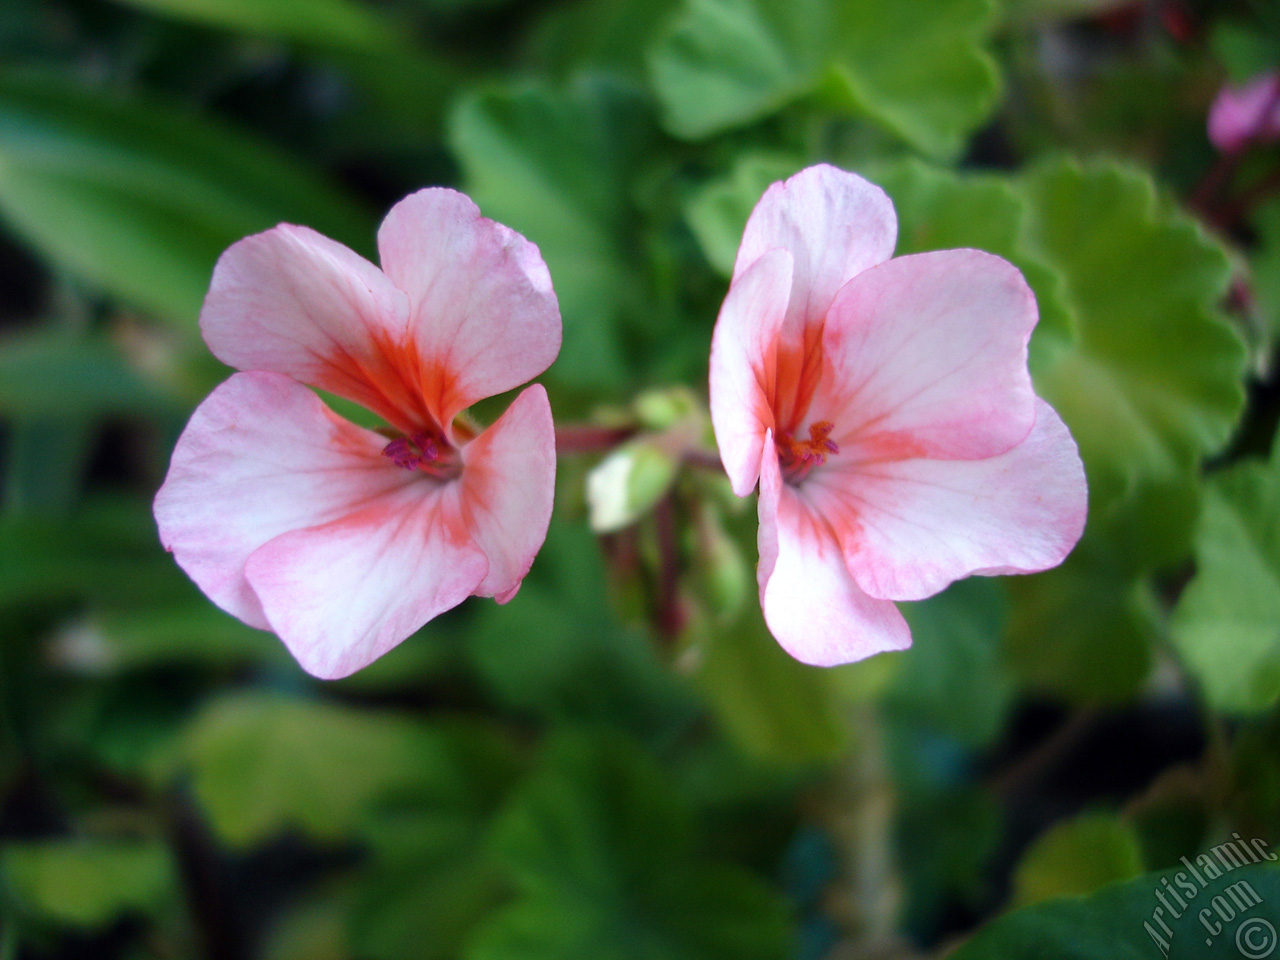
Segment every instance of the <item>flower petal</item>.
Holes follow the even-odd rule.
[[[873,597],[896,600],[918,600],[935,594],[957,579],[976,574],[990,575],[1037,572],[1060,564],[1082,535],[1087,511],[1086,479],[1076,446],[1058,414],[1045,402],[1037,401],[1037,423],[1026,440],[1000,456],[974,461],[915,459],[894,461],[841,471],[815,470],[804,489],[833,524],[849,568],[860,587]]]
[[[543,372],[557,356],[561,340],[560,313],[547,269],[536,246],[511,229],[481,216],[472,200],[450,189],[434,188],[414,193],[391,208],[378,233],[378,243],[384,272],[409,297],[412,334],[421,358],[423,386],[428,404],[441,425],[449,424],[456,413],[478,400],[515,388]]]
[[[857,661],[883,651],[905,649],[911,645],[910,630],[894,603],[867,596],[849,574],[839,547],[829,527],[793,489],[782,482],[777,455],[770,441],[762,461],[761,476],[758,580],[764,617],[772,634],[791,656],[809,665],[830,666]]]
[[[843,459],[877,461],[917,457],[979,459],[1005,452],[1028,436],[1035,419],[1035,397],[1027,368],[1027,344],[1038,317],[1034,296],[1019,271],[1001,258],[977,250],[949,250],[901,257],[868,269],[841,289],[828,316],[823,338],[826,369],[810,411],[811,420],[830,420]]]
[[[789,336],[798,337],[805,325],[820,323],[837,292],[847,281],[869,267],[890,259],[896,242],[897,222],[892,202],[880,188],[856,175],[822,163],[770,186],[756,206],[747,223],[734,267],[735,280],[769,249],[782,248],[791,252],[794,261],[791,301],[788,316]]]
[[[1259,75],[1240,87],[1224,86],[1214,100],[1208,115],[1208,138],[1223,153],[1236,153],[1252,143],[1273,140],[1280,136],[1280,73],[1270,71]]]
[[[791,255],[784,250],[767,251],[733,281],[719,313],[712,341],[710,367],[710,408],[715,435],[721,458],[735,493],[745,497],[756,486],[766,430],[776,429],[771,406],[775,389],[777,340],[786,313],[791,282]]]
[[[372,264],[341,245],[305,227],[282,225],[235,243],[219,258],[201,314],[201,330],[212,352],[225,363],[240,370],[276,372],[333,392],[368,407],[405,433],[433,425],[422,400],[416,352],[407,344],[409,309],[407,298]]]
[[[322,525],[283,534],[256,550],[246,562],[246,575],[258,596],[269,623],[304,669],[322,679],[337,679],[353,673],[389,651],[437,615],[453,607],[475,591],[489,570],[486,558],[469,535],[463,515],[458,483],[437,483],[419,474],[413,483],[373,500],[350,514]]]
[[[218,606],[254,627],[270,628],[258,598],[243,574],[245,563],[252,552],[282,533],[331,521],[409,484],[413,475],[395,468],[379,454],[386,438],[349,423],[328,410],[314,393],[290,378],[274,373],[238,373],[216,388],[194,412],[175,449],[167,477],[156,496],[154,510],[162,542],[201,590]]]
[[[488,574],[475,591],[480,596],[495,596],[501,604],[513,597],[545,539],[553,507],[556,468],[554,424],[545,389],[537,383],[523,390],[499,419],[463,449],[464,470],[461,479],[461,504],[471,536],[488,559]]]

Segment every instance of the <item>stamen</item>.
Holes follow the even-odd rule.
[[[390,440],[381,452],[397,466],[407,470],[418,470],[439,478],[446,479],[456,476],[460,469],[456,452],[443,438],[426,432],[420,432],[408,437],[400,437]]]
[[[776,442],[782,469],[788,480],[794,483],[804,478],[813,468],[824,465],[829,454],[839,454],[839,446],[829,437],[835,426],[829,421],[819,421],[809,426],[809,440],[798,440],[788,433],[782,434]]]

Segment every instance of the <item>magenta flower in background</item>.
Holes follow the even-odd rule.
[[[1251,144],[1280,139],[1280,72],[1272,71],[1257,76],[1241,87],[1224,86],[1215,99],[1208,116],[1208,135],[1211,142],[1223,153],[1236,153]]]
[[[550,277],[536,247],[518,234],[481,216],[471,200],[449,189],[425,189],[392,208],[377,234],[382,269],[306,227],[283,225],[233,244],[219,259],[200,319],[203,336],[216,357],[239,370],[198,406],[180,439],[154,507],[162,542],[211,601],[251,626],[276,632],[306,671],[324,679],[346,676],[381,656],[433,618],[473,594],[506,602],[515,594],[545,538],[554,499],[555,441],[550,407],[542,386],[526,387],[497,421],[482,431],[458,415],[476,401],[517,387],[547,369],[559,351],[562,325]],[[385,434],[362,428],[336,415],[306,384],[362,404],[390,425]]]
[[[713,339],[710,374],[711,410],[719,452],[735,492],[746,497],[759,482],[759,589],[765,619],[772,633],[792,656],[807,663],[832,666],[910,645],[910,630],[893,601],[923,600],[964,576],[1035,572],[1059,565],[1082,535],[1087,507],[1085,476],[1075,443],[1053,408],[1035,396],[1027,368],[1027,344],[1038,317],[1034,296],[1015,266],[978,250],[950,250],[893,258],[897,216],[883,191],[855,175],[821,164],[768,188],[747,225]]]

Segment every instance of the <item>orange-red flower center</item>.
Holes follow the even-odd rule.
[[[457,476],[462,469],[458,452],[440,433],[421,431],[408,436],[401,436],[390,441],[382,450],[382,454],[403,469],[421,471],[439,479],[450,479]]]
[[[809,428],[809,439],[805,440],[796,439],[792,433],[782,433],[776,441],[782,471],[788,481],[794,483],[799,482],[815,467],[823,465],[829,455],[839,453],[839,446],[829,438],[835,424],[825,420],[811,424]]]

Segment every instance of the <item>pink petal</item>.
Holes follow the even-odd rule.
[[[386,653],[437,615],[453,607],[473,593],[486,576],[489,564],[466,530],[458,483],[441,484],[419,474],[413,483],[367,503],[354,512],[325,524],[280,535],[255,551],[246,562],[246,576],[260,599],[268,621],[304,669],[322,679],[336,679],[349,675]]]
[[[1267,72],[1256,77],[1242,87],[1224,86],[1212,104],[1208,118],[1208,136],[1212,143],[1224,153],[1235,153],[1252,143],[1280,138],[1280,72]]]
[[[785,316],[791,284],[791,256],[785,250],[768,250],[732,282],[717,319],[712,342],[710,366],[710,408],[717,445],[735,494],[745,497],[755,486],[758,479],[765,432],[776,427],[771,407],[775,390],[777,340]]]
[[[509,228],[482,217],[472,200],[450,189],[424,189],[402,200],[387,214],[377,238],[385,274],[409,297],[412,333],[422,360],[422,382],[428,404],[441,424],[449,424],[456,413],[480,399],[510,390],[543,372],[555,359],[561,343],[560,313],[547,269],[536,246]]]
[[[345,247],[305,227],[282,225],[234,244],[219,258],[201,316],[202,334],[215,356],[237,369],[272,371],[321,388],[363,404],[406,433],[433,425],[422,399],[416,351],[408,340],[409,300],[373,265]]]
[[[849,569],[858,583],[870,596],[895,600],[919,600],[937,593],[953,581],[974,574],[988,575],[1037,572],[1063,562],[1083,532],[1088,507],[1085,475],[1074,440],[1058,415],[1047,403],[1038,400],[1036,424],[1026,440],[1000,456],[972,461],[913,459],[813,471],[803,490],[834,525]]]
[[[757,205],[747,223],[734,267],[735,280],[771,248],[783,248],[790,252],[794,261],[791,302],[788,317],[788,336],[799,339],[805,326],[820,323],[837,292],[848,280],[875,264],[888,260],[895,246],[897,229],[896,213],[886,193],[861,177],[821,163],[803,170],[787,180],[771,185]]]
[[[276,373],[236,374],[213,391],[195,411],[176,446],[166,479],[156,496],[154,509],[162,542],[197,585],[218,606],[251,625],[265,630],[271,625],[244,574],[245,561],[259,547],[283,533],[344,517],[366,502],[383,497],[408,486],[415,475],[397,469],[379,454],[386,439],[335,416],[307,387]]]
[[[480,596],[495,596],[501,604],[513,597],[546,537],[553,506],[556,467],[554,427],[549,403],[543,387],[536,384],[525,389],[499,419],[463,449],[464,470],[461,479],[461,503],[471,536],[488,558],[488,574],[475,591]]]
[[[828,316],[823,341],[826,368],[809,419],[830,421],[843,458],[874,461],[919,457],[976,459],[1001,454],[1026,438],[1035,420],[1035,398],[1027,367],[1027,344],[1037,320],[1036,300],[1019,271],[1001,258],[975,250],[950,250],[900,257],[866,270],[842,288]]]
[[[857,661],[882,651],[906,649],[912,643],[908,626],[893,602],[868,597],[850,576],[839,547],[828,525],[795,490],[782,482],[777,456],[770,442],[762,461],[759,509],[759,582],[762,607],[767,626],[783,648],[798,661],[819,666],[830,666]]]

